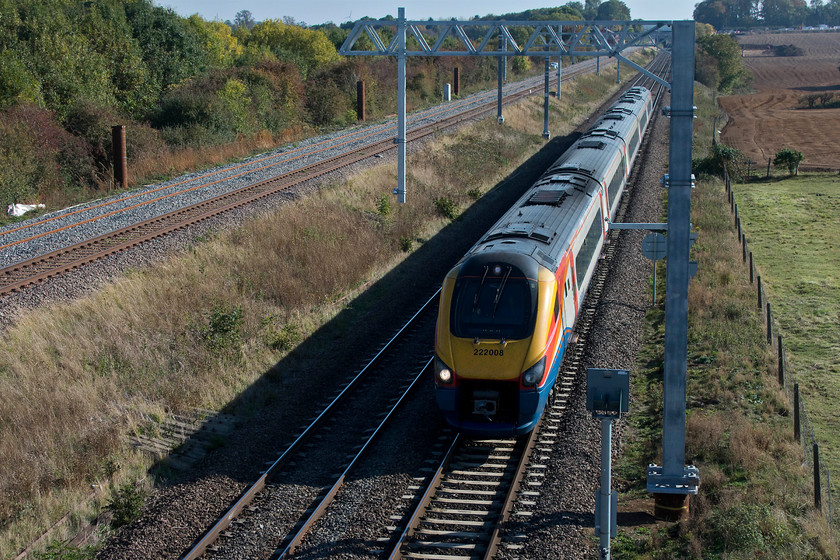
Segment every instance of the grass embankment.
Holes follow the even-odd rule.
[[[763,315],[758,311],[755,285],[750,284],[722,181],[704,177],[693,192],[692,222],[699,234],[691,255],[699,264],[697,274],[690,284],[689,313],[686,461],[699,467],[701,483],[698,495],[691,497],[689,518],[681,523],[624,529],[614,543],[613,557],[618,558],[838,558],[838,551],[825,517],[813,510],[812,472],[799,443],[794,439],[791,405],[777,381],[776,355],[766,341]],[[618,471],[628,487],[618,504],[636,499],[653,500],[644,490],[646,464],[661,463],[661,428],[664,321],[664,297],[658,307],[650,309],[646,322],[646,343],[633,384],[630,421],[632,436]],[[706,93],[697,92],[700,121],[712,113]],[[695,127],[697,142],[710,137],[708,122]],[[795,285],[813,294],[813,287],[796,279]],[[781,259],[769,254],[759,262]],[[663,273],[658,293],[665,294]],[[830,230],[822,223],[813,232]],[[695,155],[705,146],[695,144]],[[786,313],[780,308],[777,317]]]
[[[802,175],[795,177],[788,176],[764,181],[732,185],[742,224],[776,322],[783,337],[789,363],[798,382],[820,447],[820,456],[836,478],[840,475],[840,416],[837,412],[837,399],[840,394],[840,258],[840,178],[835,174]],[[840,490],[835,483],[833,490]]]
[[[276,367],[266,381],[265,374],[304,339],[342,312],[346,317],[356,297],[447,225],[453,218],[545,144],[542,138],[542,98],[535,96],[505,111],[505,126],[499,126],[492,117],[412,153],[408,169],[409,205],[396,205],[390,195],[396,176],[395,164],[376,167],[341,185],[330,185],[309,198],[291,203],[272,215],[252,221],[239,230],[214,235],[154,269],[134,272],[98,293],[76,302],[33,311],[6,332],[0,346],[0,450],[5,463],[0,475],[0,558],[13,556],[87,493],[91,483],[114,488],[142,474],[149,463],[127,446],[127,435],[142,428],[141,414],[153,419],[194,407],[218,409],[235,401],[243,414],[259,409],[263,403],[237,398],[259,381],[261,400],[282,398],[282,387],[272,393],[270,384],[284,373]],[[595,106],[617,89],[614,67],[564,84],[562,100],[552,100],[550,117],[555,138],[569,133]]]

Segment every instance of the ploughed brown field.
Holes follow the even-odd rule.
[[[840,101],[840,32],[799,32],[795,33],[756,34],[738,36],[738,40],[743,49],[745,62],[754,75],[754,94],[724,96],[719,100],[729,119],[720,136],[722,143],[739,149],[761,169],[781,148],[791,148],[802,152],[805,158],[800,169],[840,169],[840,108],[801,109],[799,99],[804,95],[826,92],[835,93],[835,101]],[[785,57],[775,56],[768,46],[793,44],[805,51],[802,56]]]

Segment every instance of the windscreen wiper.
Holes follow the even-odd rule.
[[[492,318],[495,318],[495,316],[499,302],[507,281],[513,267],[508,266],[504,277],[500,285],[497,290],[495,297]]]
[[[472,313],[476,313],[475,312],[478,306],[479,301],[481,292],[487,276],[489,270],[489,266],[484,266],[484,274],[481,281],[480,285],[476,292],[473,303],[472,309]]]

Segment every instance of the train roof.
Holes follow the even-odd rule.
[[[529,189],[525,196],[492,227],[466,257],[472,257],[491,251],[503,251],[527,255],[549,269],[555,270],[565,250],[586,214],[586,211],[601,188],[597,180],[578,173],[559,173],[550,177],[548,182],[538,183]]]
[[[551,270],[556,270],[565,251],[579,227],[588,215],[587,209],[593,205],[593,200],[602,190],[608,174],[615,168],[613,162],[619,158],[625,137],[634,130],[635,115],[641,113],[650,102],[650,94],[645,88],[630,88],[573,146],[568,149],[468,253],[463,260],[497,251],[528,256]]]

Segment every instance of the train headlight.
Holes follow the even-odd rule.
[[[545,355],[542,359],[522,374],[522,385],[526,387],[534,387],[542,379],[544,372],[546,363],[546,359]]]
[[[452,371],[443,361],[436,357],[435,360],[435,379],[437,383],[447,385],[453,383],[454,377]]]

